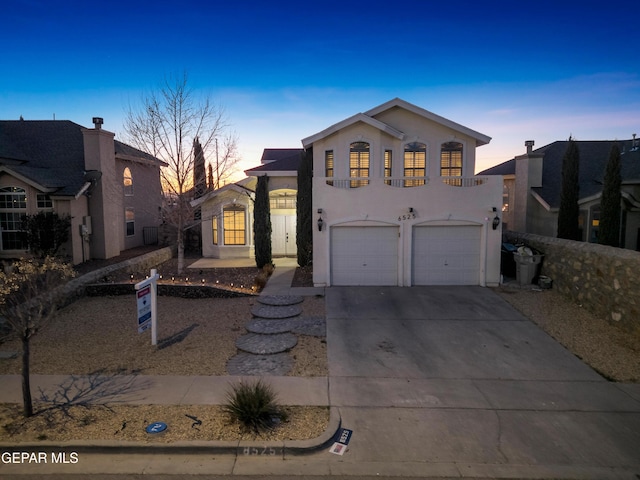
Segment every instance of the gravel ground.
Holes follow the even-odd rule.
[[[226,375],[225,363],[236,353],[235,340],[246,332],[244,326],[251,318],[250,310],[257,301],[255,297],[203,299],[159,297],[159,348],[150,346],[150,333],[137,334],[135,322],[135,297],[123,296],[84,298],[65,308],[32,341],[32,374],[68,374],[123,373],[183,375]],[[0,413],[0,441],[92,439],[148,441],[209,440],[256,438],[251,434],[243,433],[215,406],[64,406],[37,405],[38,415],[28,420],[21,419],[19,407],[13,405],[1,405]],[[554,291],[508,285],[493,290],[570,350],[611,381],[640,382],[640,335],[626,332],[572,303]],[[299,439],[314,438],[323,432],[328,422],[328,408],[288,407],[290,420],[260,438],[267,439]],[[295,359],[294,370],[289,374],[297,376],[327,376],[326,341],[317,337],[299,336],[298,344],[290,353]],[[213,269],[218,271],[197,272],[201,278],[237,289],[238,275],[245,290],[258,269]],[[143,430],[147,423],[161,419],[172,426],[160,439],[149,439]],[[307,297],[303,304],[303,315],[324,316],[324,298]],[[20,360],[0,360],[0,374],[20,374]],[[293,283],[301,287],[309,282],[309,272],[299,269]],[[0,345],[3,351],[20,351],[16,341]],[[174,269],[174,260],[158,269],[168,277]]]
[[[508,284],[495,289],[497,293],[574,354],[610,381],[640,383],[640,332],[626,332],[616,325],[594,315],[580,306],[572,302],[554,290],[542,290],[529,287],[522,288]]]

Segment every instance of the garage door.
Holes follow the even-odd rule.
[[[480,272],[480,254],[481,226],[421,226],[413,228],[413,252],[412,259],[413,285],[478,285]]]
[[[332,227],[331,232],[331,277],[332,285],[398,285],[398,280],[398,244],[399,240],[397,227],[377,227]]]

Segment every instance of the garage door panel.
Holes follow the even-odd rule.
[[[398,227],[332,227],[331,232],[331,271],[333,285],[397,285],[398,245]]]
[[[479,284],[480,264],[480,240],[481,228],[477,226],[448,226],[428,227],[423,226],[414,228],[413,237],[413,252],[412,259],[413,285],[475,285]]]

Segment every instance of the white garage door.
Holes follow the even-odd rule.
[[[478,285],[480,272],[480,254],[481,226],[418,226],[413,229],[413,256],[412,260],[413,278],[413,285]]]
[[[332,285],[398,285],[398,269],[398,244],[399,240],[397,227],[377,227],[332,227],[331,232],[331,271]]]

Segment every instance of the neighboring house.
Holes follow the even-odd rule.
[[[259,166],[245,171],[247,178],[233,184],[228,184],[193,201],[192,206],[201,208],[202,222],[202,253],[204,257],[225,258],[254,257],[253,222],[253,205],[258,176],[269,176],[268,183],[272,229],[272,256],[277,257],[296,255],[296,217],[297,171],[303,149],[265,149]]]
[[[526,141],[527,153],[484,171],[479,175],[502,175],[504,180],[502,209],[505,228],[515,231],[557,237],[557,220],[562,187],[562,161],[569,141],[558,141],[534,150],[534,141]],[[640,251],[640,141],[634,138],[630,140],[577,141],[580,161],[579,170],[579,195],[580,221],[583,241],[597,242],[598,229],[600,218],[600,199],[603,187],[604,174],[612,145],[618,143],[621,153],[622,200],[621,211],[621,247]]]
[[[363,113],[359,113],[302,140],[304,148],[313,150],[313,213],[317,223],[313,233],[313,280],[317,286],[344,285],[497,285],[500,280],[500,266],[502,177],[474,176],[476,148],[490,142],[489,137],[399,99],[395,99]]]
[[[14,258],[26,254],[27,248],[21,228],[21,216],[42,211],[51,211],[71,217],[70,239],[63,252],[75,264],[94,258],[112,258],[127,249],[156,241],[162,201],[160,175],[160,168],[164,163],[149,155],[114,139],[114,134],[101,128],[102,118],[94,118],[94,128],[88,129],[70,121],[0,121],[0,258]]]

